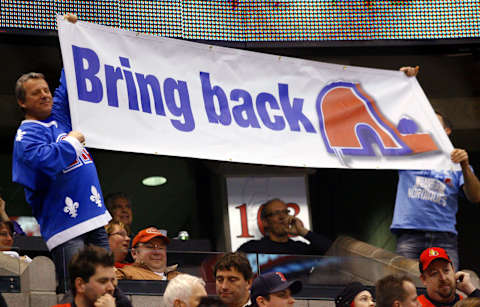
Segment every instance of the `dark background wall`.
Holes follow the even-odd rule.
[[[375,245],[391,250],[395,248],[395,239],[389,231],[395,198],[397,178],[396,171],[311,169],[272,167],[229,163],[172,157],[92,150],[104,193],[123,191],[131,196],[134,208],[134,230],[152,224],[168,230],[170,236],[175,236],[181,230],[188,230],[193,238],[209,238],[214,248],[221,250],[227,249],[228,229],[224,228],[226,217],[226,195],[225,177],[231,175],[284,175],[299,174],[308,175],[313,229],[334,238],[340,234],[346,234]],[[456,45],[453,41],[452,45],[402,46],[329,47],[289,48],[285,47],[272,49],[256,48],[255,51],[299,57],[333,63],[389,69],[396,69],[404,65],[421,65],[421,70],[418,79],[433,106],[449,116],[455,126],[453,142],[456,146],[468,149],[473,167],[480,171],[480,144],[478,134],[480,127],[480,62],[475,48]],[[30,209],[25,202],[22,188],[11,182],[11,152],[14,135],[22,116],[16,105],[13,95],[14,82],[19,75],[28,71],[44,71],[52,88],[56,87],[61,65],[57,37],[0,34],[0,56],[3,60],[0,78],[0,193],[7,202],[7,210],[11,216],[31,215]],[[459,244],[462,267],[471,268],[480,273],[480,265],[476,258],[477,219],[480,215],[480,207],[462,201],[458,216]],[[156,188],[144,187],[140,180],[149,175],[161,175],[167,178],[167,184]]]

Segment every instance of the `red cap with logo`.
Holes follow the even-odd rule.
[[[436,247],[432,247],[426,249],[421,253],[419,263],[420,268],[420,272],[422,272],[426,270],[432,261],[439,259],[443,259],[449,262],[449,263],[453,263],[452,262],[446,251],[442,248]]]
[[[160,237],[164,240],[165,244],[169,244],[171,242],[170,241],[161,231],[154,227],[149,227],[138,232],[138,233],[134,238],[132,242],[132,247],[135,247],[139,242],[144,243],[145,243],[156,237]]]

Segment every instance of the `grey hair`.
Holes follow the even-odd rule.
[[[205,287],[205,282],[201,278],[187,274],[180,274],[169,281],[163,296],[163,300],[166,307],[174,307],[174,301],[178,299],[186,303],[187,303],[189,299],[192,294],[192,289],[195,284],[200,286]]]
[[[25,101],[25,94],[24,83],[31,79],[41,79],[45,80],[45,76],[41,73],[31,72],[24,74],[17,79],[15,89],[15,95],[17,100],[21,101]]]

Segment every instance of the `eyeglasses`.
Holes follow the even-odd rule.
[[[0,234],[1,237],[8,237],[8,236],[12,237],[12,234],[9,232],[5,231],[1,231]]]
[[[271,212],[265,215],[266,217],[279,216],[283,214],[284,215],[289,215],[289,210],[287,209],[283,210],[279,210]]]
[[[139,245],[137,246],[140,247],[150,250],[164,250],[166,249],[165,245],[161,244],[157,244],[148,243]]]
[[[117,235],[124,237],[129,237],[127,233],[128,232],[122,231],[119,232],[111,233],[110,236]]]

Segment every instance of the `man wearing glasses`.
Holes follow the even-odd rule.
[[[117,269],[117,279],[143,280],[171,280],[180,273],[177,270],[178,265],[167,266],[167,258],[166,251],[170,240],[155,227],[150,227],[140,231],[134,238],[132,242],[132,255],[135,261],[132,265],[125,266]]]
[[[285,202],[279,199],[272,199],[261,205],[261,218],[266,236],[258,240],[251,240],[241,245],[238,250],[245,253],[282,254],[319,255],[323,255],[331,245],[331,241],[323,235],[317,234],[305,228],[301,220],[289,214],[288,208]],[[302,236],[311,243],[309,244],[299,241],[295,241],[289,238],[289,235],[294,236]]]

